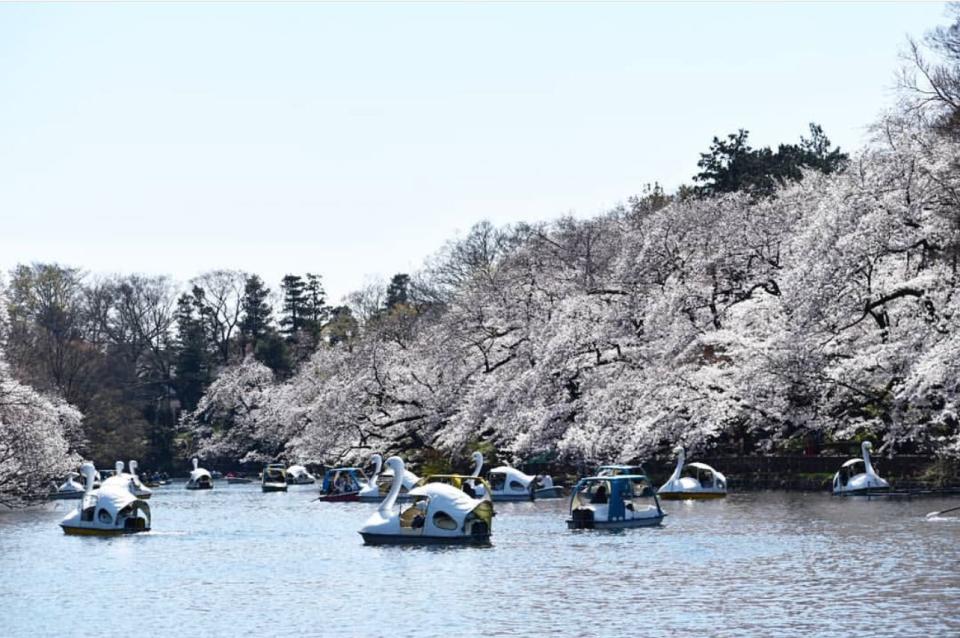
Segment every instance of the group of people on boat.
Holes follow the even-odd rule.
[[[352,477],[349,473],[339,473],[334,480],[332,484],[332,489],[334,493],[341,494],[345,494],[359,491],[358,490],[358,486]]]

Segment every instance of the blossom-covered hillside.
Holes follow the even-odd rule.
[[[240,458],[279,457],[332,461],[382,450],[436,448],[454,455],[481,441],[519,459],[550,451],[567,460],[637,459],[680,442],[692,448],[760,451],[797,441],[825,441],[867,434],[880,438],[884,450],[918,449],[959,454],[957,404],[960,352],[957,282],[960,245],[958,139],[930,125],[920,114],[904,111],[881,121],[870,144],[830,176],[813,170],[768,197],[743,192],[703,198],[668,196],[656,189],[603,217],[497,229],[484,222],[446,249],[414,278],[408,299],[387,311],[363,313],[363,295],[355,297],[355,316],[366,316],[359,335],[317,352],[288,381],[274,382],[268,369],[251,360],[220,375],[185,422],[203,453]]]

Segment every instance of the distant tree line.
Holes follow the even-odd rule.
[[[7,319],[0,326],[4,346],[0,351],[12,377],[43,393],[60,398],[83,413],[83,425],[69,432],[69,447],[80,455],[107,464],[116,459],[139,458],[142,467],[169,469],[188,446],[176,431],[180,413],[192,410],[222,369],[240,363],[248,356],[268,367],[280,379],[286,378],[318,348],[347,343],[358,334],[357,323],[349,306],[329,306],[319,274],[286,275],[280,283],[277,305],[271,304],[272,292],[258,275],[222,269],[196,276],[182,292],[169,277],[136,275],[88,276],[80,268],[47,263],[21,264],[11,271],[0,293]],[[405,275],[397,275],[396,294],[403,296]]]

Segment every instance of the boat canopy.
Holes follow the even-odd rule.
[[[419,486],[410,491],[410,496],[414,498],[421,497],[427,497],[431,499],[431,505],[444,509],[463,511],[471,511],[475,506],[477,501],[458,488],[446,483],[435,482]]]
[[[401,526],[409,526],[418,512],[422,512],[430,517],[432,524],[438,528],[452,531],[462,529],[466,521],[472,515],[490,525],[493,514],[492,503],[488,497],[478,499],[470,496],[457,487],[445,482],[430,482],[415,488],[408,493],[413,500],[413,504],[401,513]]]
[[[471,498],[488,498],[491,491],[488,483],[485,479],[471,475],[449,474],[439,474],[435,475],[429,475],[422,478],[417,482],[415,489],[432,484],[446,484],[464,493],[469,497],[472,496],[468,493],[463,491],[465,486],[469,485],[472,488],[480,487],[482,491],[480,496],[474,496]],[[409,493],[412,497],[415,491],[410,491]]]
[[[210,472],[202,468],[197,468],[199,469],[192,470],[190,474],[190,482],[196,482],[205,477],[212,479]]]
[[[646,473],[642,465],[608,464],[600,467],[597,472],[596,476],[638,475],[645,475]]]
[[[497,478],[504,477],[503,485],[498,488],[495,484],[494,489],[527,489],[533,481],[535,477],[526,474],[515,468],[508,466],[500,466],[489,471],[488,476],[492,484],[501,482]]]
[[[864,464],[863,458],[854,458],[849,460],[848,460],[841,465],[841,468],[845,468],[853,466],[859,464]]]
[[[698,462],[693,462],[686,464],[686,468],[696,469],[701,471],[705,471],[716,474],[716,470],[712,467],[706,464]]]
[[[283,464],[272,464],[267,465],[263,471],[262,475],[263,481],[268,481],[272,479],[285,482],[286,471]]]
[[[346,476],[354,483],[352,492],[356,490],[367,483],[367,477],[361,468],[355,467],[343,467],[341,468],[333,468],[326,471],[324,475],[321,491],[325,493],[331,491],[337,479],[342,476]]]
[[[144,501],[136,497],[124,487],[114,486],[108,486],[93,493],[96,502],[92,504],[96,509],[96,517],[100,522],[112,524],[116,523],[118,514],[134,504],[150,518],[150,506]],[[102,520],[102,512],[110,513],[111,521]],[[83,505],[85,510],[91,506],[90,501],[85,499]]]

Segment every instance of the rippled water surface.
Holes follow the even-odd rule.
[[[662,527],[614,532],[568,532],[564,526],[565,500],[498,504],[491,548],[377,548],[363,546],[357,531],[375,505],[314,503],[314,486],[292,487],[288,493],[261,494],[258,485],[219,484],[210,492],[186,491],[181,483],[157,489],[151,501],[154,532],[113,539],[64,536],[57,523],[71,505],[61,503],[39,510],[0,515],[0,636],[143,635],[258,636],[439,636],[770,636],[960,636],[960,518],[924,519],[927,512],[960,505],[960,500],[862,501],[817,494],[747,493],[716,502],[663,503],[669,515]]]

